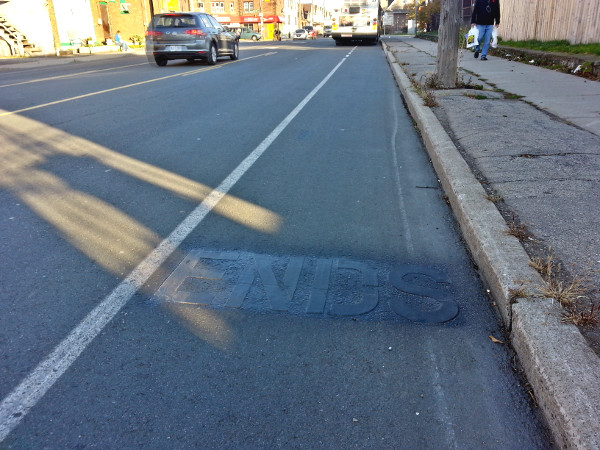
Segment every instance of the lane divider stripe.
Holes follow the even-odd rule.
[[[234,62],[232,60],[231,62],[205,68],[192,70],[181,73],[174,74],[139,82],[103,90],[55,101],[16,110],[0,113],[0,117],[26,112],[63,103],[81,99],[124,89],[143,85],[176,77],[189,75],[210,70],[218,69]],[[234,61],[239,62],[263,56],[268,56],[275,53],[271,52],[270,53],[258,55]]]
[[[328,74],[284,119],[205,199],[179,224],[169,236],[165,239],[99,304],[72,330],[69,335],[0,403],[0,442],[2,442],[74,362],[92,341],[167,259],[252,166],[341,66],[347,59],[343,58]]]

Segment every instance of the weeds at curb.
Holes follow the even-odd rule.
[[[578,326],[584,327],[596,325],[600,323],[600,304],[596,305],[590,302],[590,310],[581,308],[577,311],[570,310],[564,314],[563,322],[568,323],[572,323]]]
[[[563,275],[561,265],[557,263],[551,250],[545,258],[533,258],[530,263],[533,268],[538,271],[546,283],[545,287],[539,289],[542,295],[546,297],[555,299],[565,308],[562,321],[568,323],[583,327],[600,324],[600,304],[594,304],[591,298],[596,289],[593,285],[589,274],[582,276],[577,275],[568,281]]]
[[[532,259],[530,262],[530,266],[534,268],[544,279],[547,279],[553,277],[556,264],[554,261],[554,256],[550,250],[546,258],[537,257]]]
[[[429,89],[440,89],[441,87],[439,83],[439,81],[436,75],[432,74],[427,77],[426,77],[425,81],[424,86]]]
[[[524,98],[524,96],[515,94],[507,93],[505,93],[504,96],[505,99],[510,100],[518,100],[522,98]]]
[[[583,279],[576,275],[571,282],[564,282],[555,277],[552,277],[546,280],[546,286],[540,289],[542,294],[547,297],[556,299],[563,307],[570,308],[574,307],[578,300],[586,297],[588,290]]]
[[[530,282],[522,280],[514,280],[519,285],[513,288],[509,288],[509,303],[512,304],[516,303],[519,298],[527,298],[532,297],[532,294],[528,292],[526,288],[526,284]]]
[[[473,79],[471,76],[466,82],[464,76],[460,75],[458,76],[457,77],[456,88],[461,89],[463,89],[484,90],[484,86],[481,84],[477,84],[473,83]]]
[[[468,73],[469,73],[474,76],[476,77],[480,77],[481,76],[480,74],[464,68],[461,70],[463,70]]]
[[[465,96],[472,99],[481,100],[495,100],[497,99],[492,99],[484,95],[477,95],[469,94],[465,94]]]
[[[504,200],[503,196],[494,191],[486,195],[486,199],[496,204],[501,202]]]
[[[435,96],[431,90],[426,90],[420,94],[424,101],[424,105],[428,107],[435,107],[439,106],[439,105],[435,97]]]
[[[508,229],[506,233],[515,237],[520,241],[524,241],[530,237],[530,234],[525,225],[518,223],[513,213],[512,220],[508,221],[507,222]]]
[[[434,94],[433,90],[427,87],[422,85],[415,80],[416,73],[412,73],[414,74],[408,75],[408,77],[416,92],[423,100],[424,106],[430,107],[434,107],[439,106]],[[427,79],[426,84],[435,83],[434,81],[430,81],[431,78],[436,78],[433,76]]]

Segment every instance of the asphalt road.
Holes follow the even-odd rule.
[[[172,62],[162,69],[135,55],[93,59],[58,66],[0,73],[0,347],[0,439],[3,448],[520,448],[548,448],[552,445],[505,346],[502,328],[473,267],[382,52],[378,46],[336,47],[329,38],[310,42],[242,43],[240,61],[220,60],[216,66]]]

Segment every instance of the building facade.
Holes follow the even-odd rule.
[[[325,20],[332,15],[326,8],[326,0],[313,0],[309,3],[305,0],[92,0],[0,0],[0,56],[19,55],[30,53],[35,50],[45,54],[57,53],[61,48],[110,43],[118,30],[124,39],[134,42],[142,41],[148,24],[154,14],[172,11],[200,11],[212,14],[223,24],[232,27],[246,27],[260,33],[264,39],[272,39],[275,30],[281,31],[286,37],[302,26],[312,24],[321,30]]]

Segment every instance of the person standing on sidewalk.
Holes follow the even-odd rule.
[[[476,0],[473,10],[471,21],[472,27],[477,27],[479,36],[478,39],[479,42],[475,49],[474,57],[478,58],[481,51],[481,60],[486,61],[492,35],[493,28],[499,26],[500,20],[500,0]]]

